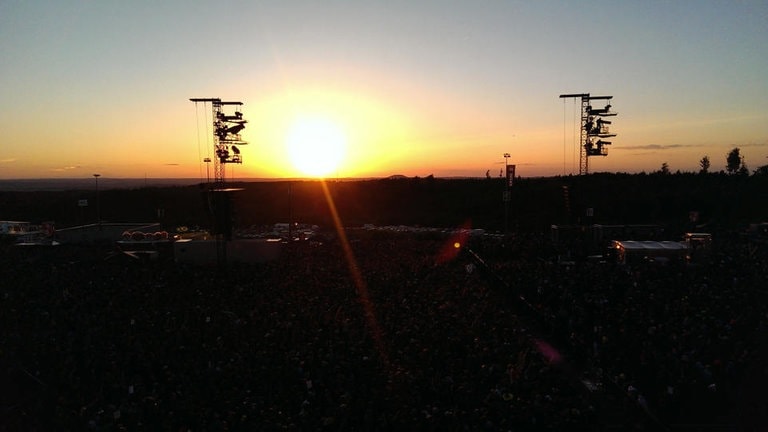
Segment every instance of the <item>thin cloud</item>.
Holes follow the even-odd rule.
[[[7,159],[0,159],[0,163],[11,163],[17,161],[17,159],[15,158],[9,158]]]
[[[64,166],[66,167],[54,168],[51,171],[60,172],[68,171],[81,168],[81,166]]]
[[[167,166],[180,166],[180,164],[178,163],[167,163],[163,165]]]
[[[768,144],[764,143],[745,143],[747,144],[736,145],[735,147],[745,148],[746,147],[756,147],[760,148],[764,147],[768,147]]]
[[[691,148],[700,147],[697,145],[689,145],[673,144],[669,145],[651,144],[646,145],[630,146],[626,146],[616,147],[616,149],[629,150],[650,150],[659,151],[675,149],[686,148]]]

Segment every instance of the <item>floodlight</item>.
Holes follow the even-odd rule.
[[[231,134],[235,135],[245,128],[245,127],[244,123],[240,123],[228,128],[226,131]]]

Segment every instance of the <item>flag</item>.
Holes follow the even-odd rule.
[[[515,171],[516,165],[507,165],[507,174],[506,172],[507,179],[507,183],[508,187],[512,187],[513,185],[514,180],[515,176]]]

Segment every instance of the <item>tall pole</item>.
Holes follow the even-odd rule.
[[[505,152],[503,155],[505,160],[505,167],[504,188],[503,197],[505,214],[504,217],[504,234],[508,233],[508,215],[509,211],[510,191],[508,176],[509,176],[508,164],[508,160],[511,155]]]
[[[204,160],[206,164],[207,184],[207,186],[209,186],[210,180],[210,175],[209,170],[211,159],[208,157],[204,158]]]
[[[95,179],[96,197],[97,224],[98,223],[99,228],[101,227],[100,206],[99,193],[98,180],[101,175],[97,173],[92,175]]]
[[[286,248],[287,265],[289,269],[294,262],[293,227],[293,206],[292,202],[293,198],[293,181],[289,179],[287,185],[287,215],[288,229],[287,236],[284,241]]]

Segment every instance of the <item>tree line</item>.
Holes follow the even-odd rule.
[[[595,173],[584,176],[564,176],[533,178],[518,178],[507,196],[505,179],[468,179],[406,178],[327,182],[325,189],[320,181],[285,181],[232,183],[231,206],[234,227],[251,227],[291,221],[333,227],[334,221],[328,204],[331,199],[344,226],[380,225],[413,225],[448,228],[462,226],[498,230],[547,232],[552,224],[661,224],[689,230],[689,213],[695,210],[700,216],[699,224],[708,223],[712,229],[737,229],[763,220],[768,212],[768,175],[731,175],[724,171],[702,175],[698,173],[663,174],[658,172],[634,174],[618,173]],[[101,217],[104,222],[160,222],[169,232],[178,226],[210,227],[212,222],[208,194],[204,185],[105,190],[100,192]],[[51,192],[0,192],[0,206],[5,220],[52,221],[59,228],[95,222],[97,216],[93,207],[78,207],[78,199],[95,199],[95,191],[74,190]]]
[[[747,176],[751,174],[746,164],[744,156],[742,155],[739,147],[736,147],[727,153],[726,158],[725,173],[732,175],[740,175]],[[699,174],[706,174],[710,173],[711,165],[711,161],[709,156],[705,154],[699,162]],[[768,175],[768,165],[764,165],[759,167],[752,172],[752,175]],[[670,168],[668,163],[664,162],[658,172],[665,175],[671,174]]]

